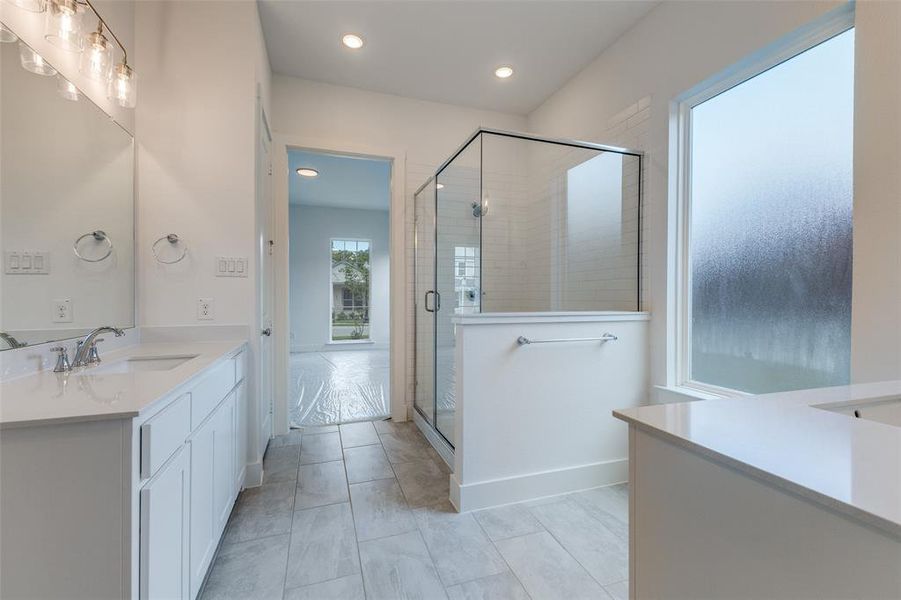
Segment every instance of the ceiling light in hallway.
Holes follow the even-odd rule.
[[[508,78],[512,76],[514,72],[512,67],[508,66],[500,66],[495,70],[495,74],[497,78],[504,79]]]
[[[298,168],[296,171],[299,176],[312,178],[313,177],[317,177],[319,174],[317,170],[310,168]]]
[[[351,49],[357,49],[361,48],[364,44],[362,37],[358,35],[349,33],[342,36],[342,43],[347,47]]]

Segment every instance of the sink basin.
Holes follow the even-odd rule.
[[[167,371],[173,369],[198,356],[194,355],[145,356],[132,357],[108,364],[88,369],[84,374],[121,374],[138,372],[159,371]]]
[[[821,405],[816,407],[846,415],[850,417],[864,419],[879,422],[897,427],[901,427],[901,398],[892,399],[849,405],[835,406]]]

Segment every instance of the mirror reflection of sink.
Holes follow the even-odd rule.
[[[138,372],[157,371],[167,371],[176,368],[184,363],[197,357],[199,355],[188,355],[152,356],[137,356],[117,361],[106,365],[90,368],[82,372],[84,374],[122,374]]]

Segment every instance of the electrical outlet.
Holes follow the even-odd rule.
[[[52,322],[57,323],[68,323],[73,321],[72,310],[72,303],[70,298],[52,300],[52,309],[53,313],[52,318]]]
[[[214,303],[213,298],[199,298],[197,302],[197,316],[198,320],[214,320]]]

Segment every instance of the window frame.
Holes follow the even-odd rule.
[[[670,145],[669,192],[671,213],[675,218],[675,228],[670,230],[671,250],[675,259],[670,272],[674,292],[670,302],[671,312],[674,316],[671,330],[667,366],[669,387],[696,398],[717,397],[746,397],[754,394],[702,382],[691,379],[691,309],[692,305],[691,252],[691,114],[693,108],[790,60],[820,44],[854,28],[855,11],[852,2],[827,13],[784,38],[763,48],[720,73],[704,81],[673,100],[670,111]]]
[[[371,239],[351,237],[334,237],[329,239],[328,252],[328,285],[329,303],[328,320],[329,344],[366,344],[373,343],[371,322],[372,318],[372,297],[373,275],[372,267],[373,265],[373,244]],[[369,264],[370,274],[368,290],[367,289],[369,320],[369,335],[366,339],[352,340],[335,340],[333,337],[333,329],[332,316],[335,310],[334,297],[334,283],[332,279],[332,258],[333,246],[336,241],[345,242],[367,242],[369,251]],[[344,310],[343,305],[343,291],[342,294],[342,311]]]

